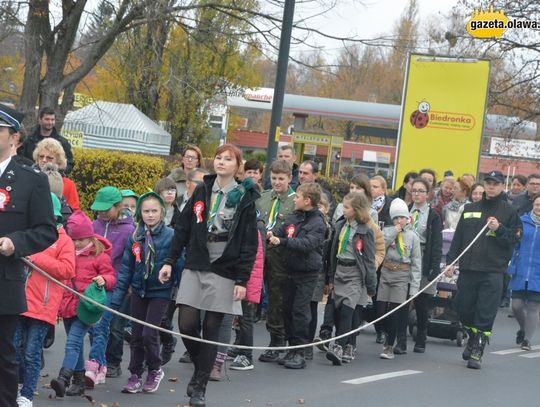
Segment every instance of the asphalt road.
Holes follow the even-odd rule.
[[[487,347],[482,370],[469,370],[461,359],[461,349],[452,341],[429,338],[425,355],[412,352],[412,339],[409,338],[409,352],[391,361],[379,359],[382,346],[375,343],[372,329],[359,335],[358,342],[358,354],[353,363],[339,367],[332,366],[321,351],[315,350],[313,359],[304,370],[289,370],[275,364],[256,362],[254,370],[242,372],[227,370],[222,381],[209,383],[207,394],[207,405],[213,407],[268,407],[305,405],[310,407],[349,406],[376,406],[425,407],[486,406],[540,406],[539,388],[540,346],[531,352],[521,351],[515,344],[516,320],[507,317],[508,309],[501,309],[498,315],[491,344]],[[128,377],[127,365],[129,357],[128,345],[124,349],[123,377],[107,379],[107,383],[87,392],[99,407],[134,407],[167,406],[174,407],[188,405],[185,389],[192,372],[192,366],[176,362],[185,349],[180,341],[172,361],[164,367],[166,377],[155,394],[122,394],[121,389]],[[53,391],[46,386],[58,372],[63,355],[65,336],[58,326],[56,341],[52,348],[45,351],[46,364],[33,406],[92,406],[86,398],[51,399]],[[268,338],[263,323],[258,323],[255,330],[256,345],[266,345]]]

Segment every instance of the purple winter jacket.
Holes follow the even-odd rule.
[[[94,232],[106,238],[112,245],[112,251],[111,258],[113,267],[117,273],[120,271],[122,264],[122,258],[125,246],[128,239],[133,233],[134,229],[133,218],[129,217],[130,216],[116,220],[107,222],[97,218],[93,223]]]

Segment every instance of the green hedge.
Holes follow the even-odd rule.
[[[123,152],[111,150],[87,149],[73,149],[75,165],[70,177],[76,182],[82,208],[85,212],[90,213],[90,207],[97,192],[101,187],[110,185],[123,189],[131,189],[138,194],[151,190],[156,182],[166,174],[167,161],[163,157],[149,155]]]
[[[349,191],[349,182],[345,179],[333,177],[327,177],[319,175],[317,179],[320,185],[324,188],[332,193],[337,202],[341,202],[343,198]]]

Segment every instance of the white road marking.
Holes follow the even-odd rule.
[[[518,353],[523,352],[525,351],[520,348],[511,348],[513,349],[508,349],[499,351],[491,352],[492,354],[501,355],[506,355]],[[540,345],[536,345],[531,347],[532,350],[538,350],[540,349]]]
[[[341,383],[350,384],[362,384],[382,380],[398,377],[416,374],[422,373],[422,371],[412,370],[402,370],[404,371],[399,371],[381,374],[369,376],[362,377],[360,378],[343,381]]]
[[[540,352],[530,353],[528,351],[528,353],[520,355],[519,356],[519,357],[530,358],[540,358]]]

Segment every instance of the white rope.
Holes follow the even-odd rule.
[[[35,270],[64,289],[82,299],[115,315],[122,317],[138,324],[187,339],[203,343],[220,346],[242,349],[257,350],[273,350],[280,351],[300,349],[331,342],[343,338],[361,331],[373,325],[407,305],[437,281],[449,268],[454,266],[459,260],[470,248],[487,228],[487,223],[475,237],[471,242],[455,260],[444,268],[439,275],[413,296],[390,311],[374,320],[355,329],[341,335],[328,339],[319,341],[312,343],[299,345],[274,347],[266,346],[251,346],[231,344],[208,340],[183,334],[160,327],[135,318],[129,315],[125,314],[99,303],[92,299],[87,297],[66,285],[35,265],[26,258],[22,258],[22,261]]]

